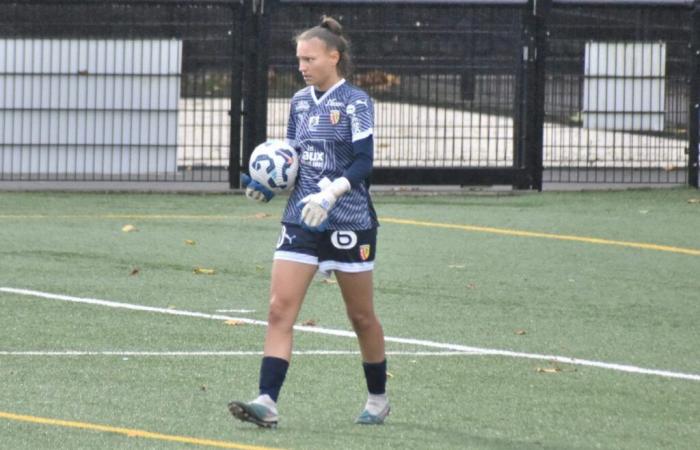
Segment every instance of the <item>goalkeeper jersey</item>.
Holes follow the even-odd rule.
[[[354,159],[353,143],[373,135],[373,104],[371,98],[362,90],[342,79],[317,99],[313,86],[309,86],[297,92],[292,98],[286,137],[288,143],[298,151],[300,165],[296,182],[283,215],[282,222],[286,223],[301,224],[299,201],[306,196],[320,191],[318,184],[324,177],[332,181],[342,176],[344,172],[352,163]],[[328,228],[334,230],[361,230],[377,227],[378,223],[366,183],[361,183],[339,198],[329,213]]]

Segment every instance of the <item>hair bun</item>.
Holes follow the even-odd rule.
[[[342,27],[338,21],[333,18],[329,16],[324,15],[319,26],[328,30],[337,35],[342,36],[343,32]]]

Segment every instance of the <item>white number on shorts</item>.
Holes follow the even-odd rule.
[[[334,231],[331,236],[331,241],[334,247],[343,250],[350,249],[356,246],[357,242],[357,236],[355,232],[349,231]]]

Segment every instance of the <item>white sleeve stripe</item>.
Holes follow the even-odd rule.
[[[364,131],[353,135],[352,138],[352,142],[355,142],[368,137],[373,134],[373,129],[371,128],[369,129]]]

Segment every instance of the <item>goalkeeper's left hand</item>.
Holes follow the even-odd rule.
[[[299,206],[304,205],[301,213],[302,225],[312,231],[323,231],[326,229],[328,216],[330,210],[341,196],[350,191],[351,187],[349,180],[345,177],[341,177],[328,184],[327,179],[325,184],[319,183],[322,189],[319,193],[309,195],[305,197],[299,202]]]
[[[242,173],[241,178],[242,185],[246,188],[245,194],[248,198],[256,201],[265,203],[270,201],[275,195],[272,191],[268,189],[258,182],[253,180],[248,174]]]

